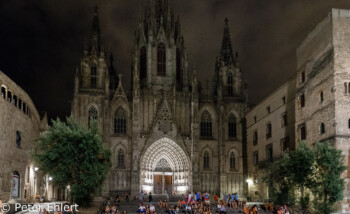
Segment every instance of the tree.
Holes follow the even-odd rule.
[[[281,164],[284,171],[285,175],[291,184],[297,187],[300,192],[300,198],[298,198],[299,203],[304,211],[308,206],[308,202],[309,196],[305,194],[305,188],[310,186],[312,182],[313,169],[314,161],[314,152],[311,148],[306,145],[306,142],[302,141],[299,146],[295,151],[291,151],[288,155],[288,158],[284,158],[284,160]]]
[[[335,148],[326,142],[319,143],[315,144],[314,148],[315,154],[315,167],[316,171],[315,176],[315,182],[312,188],[314,199],[313,201],[316,212],[325,214],[330,213],[334,210],[334,204],[338,201],[342,200],[343,196],[344,184],[344,180],[340,178],[342,174],[346,168],[344,165],[344,157],[341,152],[341,151]]]
[[[268,185],[272,194],[272,201],[277,204],[290,203],[294,190],[299,190],[301,197],[297,197],[299,204],[302,210],[306,210],[309,205],[310,198],[313,198],[314,209],[319,213],[331,213],[336,202],[341,200],[343,196],[342,192],[344,189],[344,182],[341,178],[341,174],[346,168],[343,162],[344,157],[342,155],[341,151],[330,145],[326,142],[315,143],[313,147],[308,147],[305,142],[301,142],[296,150],[284,154],[280,160],[274,163],[268,168],[267,175],[264,180]],[[311,197],[309,193],[312,193]]]
[[[110,151],[103,148],[102,137],[98,130],[97,121],[92,121],[88,129],[74,121],[73,117],[68,117],[66,123],[56,119],[46,132],[42,133],[37,141],[38,153],[33,156],[42,171],[50,175],[54,184],[60,187],[65,187],[69,185],[71,190],[70,195],[71,201],[81,206],[87,206],[91,203],[94,192],[100,188],[107,174],[108,169],[111,165],[110,158]]]

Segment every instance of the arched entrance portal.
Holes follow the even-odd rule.
[[[150,145],[146,150],[143,155],[141,159],[141,189],[148,192],[152,192],[155,194],[166,194],[175,191],[178,193],[184,193],[188,191],[190,186],[190,162],[188,157],[185,152],[177,143],[172,140],[168,138],[161,138]]]

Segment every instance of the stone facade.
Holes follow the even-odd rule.
[[[57,193],[53,196],[52,188],[48,181],[43,185],[44,177],[40,171],[35,171],[35,165],[32,159],[31,154],[35,151],[34,144],[34,140],[39,137],[40,132],[44,131],[47,126],[47,120],[46,113],[40,116],[28,94],[9,78],[5,74],[0,71],[0,84],[1,88],[0,107],[0,195],[0,199],[6,202],[12,199],[20,201],[33,201],[35,195],[43,195],[43,188],[46,188],[47,195],[49,199],[57,197]]]
[[[333,9],[306,37],[297,48],[297,74],[281,87],[251,110],[247,115],[247,136],[249,196],[256,199],[268,199],[268,190],[261,182],[261,178],[264,174],[264,169],[267,159],[271,161],[280,157],[283,152],[283,142],[288,136],[290,149],[296,148],[301,140],[305,140],[310,145],[322,141],[328,141],[343,152],[345,165],[347,169],[342,176],[345,181],[344,199],[339,206],[339,211],[349,212],[350,192],[349,154],[350,150],[350,111],[348,107],[350,103],[350,75],[349,71],[350,63],[350,49],[348,45],[350,41],[350,10]],[[272,123],[272,135],[268,139],[265,135],[268,123]],[[288,112],[288,125],[283,127],[283,115],[284,111]],[[257,142],[255,144],[254,133],[257,129],[258,133]],[[286,104],[282,105],[281,97],[286,97]],[[257,161],[254,161],[254,156],[258,153]],[[266,109],[270,105],[270,114]],[[271,158],[266,157],[272,152]]]
[[[268,198],[268,189],[261,179],[265,176],[264,171],[269,163],[280,158],[284,151],[295,149],[295,91],[296,81],[294,76],[261,102],[250,110],[247,114],[247,152],[248,174],[248,178],[247,182],[249,186],[249,192],[248,196],[253,200],[264,200]]]
[[[299,46],[297,50],[297,66],[296,121],[296,142],[305,139],[310,144],[320,141],[328,141],[332,142],[334,146],[342,151],[344,156],[344,163],[348,168],[342,175],[345,180],[344,198],[340,209],[344,212],[350,212],[350,176],[349,172],[350,132],[349,88],[350,76],[349,70],[350,64],[350,49],[348,45],[350,41],[350,10],[333,9],[325,19],[317,25],[313,31],[309,33],[305,39]],[[306,129],[302,130],[303,126]]]
[[[227,19],[225,21],[221,52],[213,71],[213,81],[201,86],[197,79],[195,67],[190,73],[179,18],[174,18],[174,13],[165,0],[153,0],[140,15],[140,22],[135,34],[135,43],[132,60],[132,91],[129,95],[124,92],[122,76],[115,73],[112,56],[107,57],[101,45],[101,33],[96,9],[94,16],[90,41],[84,51],[80,66],[75,75],[75,88],[71,114],[79,121],[88,127],[90,119],[96,119],[101,129],[106,147],[112,151],[112,166],[103,189],[103,194],[110,194],[114,192],[129,192],[134,194],[142,190],[156,194],[161,194],[173,192],[184,193],[188,191],[234,192],[244,195],[243,158],[243,149],[242,144],[244,129],[244,117],[247,110],[247,95],[241,73],[237,54],[232,50]]]

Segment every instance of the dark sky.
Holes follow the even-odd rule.
[[[0,0],[0,69],[29,93],[39,111],[47,111],[52,119],[57,116],[64,117],[70,113],[70,103],[72,99],[74,74],[76,68],[79,64],[85,39],[90,35],[90,29],[94,5],[99,6],[100,22],[105,49],[114,53],[116,71],[124,74],[124,88],[130,88],[130,62],[134,31],[138,24],[140,6],[146,4],[146,0],[18,0]],[[206,78],[211,78],[214,72],[215,57],[219,54],[223,32],[224,18],[228,17],[233,48],[239,52],[241,67],[248,83],[250,102],[257,103],[279,86],[295,73],[296,63],[296,47],[313,27],[327,15],[331,8],[341,8],[350,9],[350,0],[169,0],[175,11],[180,16],[182,29],[189,58],[189,69],[195,64],[202,82]]]

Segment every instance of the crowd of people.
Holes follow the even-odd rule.
[[[219,194],[214,194],[212,201],[210,194],[207,192],[203,193],[197,192],[193,194],[191,193],[184,195],[175,203],[169,204],[167,200],[163,200],[153,203],[153,198],[152,193],[146,193],[142,191],[134,197],[135,202],[138,198],[139,206],[136,212],[140,213],[151,214],[163,213],[176,214],[182,213],[187,214],[225,214],[229,212],[238,212],[246,214],[257,214],[261,209],[261,212],[265,212],[281,214],[289,214],[289,212],[286,205],[275,208],[272,203],[266,203],[260,206],[254,205],[248,206],[246,202],[239,199],[238,193],[232,193],[230,194],[224,193],[221,200]],[[120,201],[118,193],[113,199],[108,199],[106,202],[104,212],[106,214],[126,214],[127,210],[120,211]],[[129,195],[125,194],[125,202],[129,204]]]

